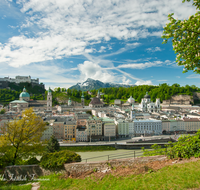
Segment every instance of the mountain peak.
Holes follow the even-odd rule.
[[[116,87],[125,87],[136,86],[134,85],[128,85],[122,84],[108,83],[104,83],[98,80],[93,80],[95,79],[88,78],[85,82],[81,83],[77,83],[76,85],[70,87],[69,89],[75,89],[80,90],[87,91],[95,89],[103,88]]]

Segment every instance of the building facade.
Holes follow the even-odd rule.
[[[143,112],[152,112],[150,113],[155,112],[160,112],[160,100],[161,99],[157,98],[155,103],[150,101],[152,100],[151,99],[149,94],[148,96],[148,92],[147,92],[143,99],[142,98],[140,105],[139,103],[138,109],[142,111]]]

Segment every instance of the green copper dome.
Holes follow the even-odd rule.
[[[82,90],[82,94],[81,98],[84,98],[84,94]]]
[[[23,92],[19,94],[21,95],[19,96],[20,98],[23,97],[24,98],[25,97],[29,97],[30,99],[30,97],[29,93],[26,92],[26,88],[24,86]]]
[[[52,92],[49,86],[48,92]]]

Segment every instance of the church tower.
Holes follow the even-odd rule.
[[[85,105],[84,102],[84,94],[82,90],[81,103],[81,105],[84,106]]]
[[[101,98],[100,93],[100,91],[98,89],[97,98],[101,99],[99,98]]]
[[[131,109],[130,118],[131,120],[135,119],[135,113],[134,109],[134,105],[133,103]]]
[[[47,98],[47,111],[52,111],[52,92],[50,88],[50,86],[48,91]]]

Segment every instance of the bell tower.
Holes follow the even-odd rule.
[[[84,106],[85,105],[84,102],[84,94],[82,90],[81,103],[81,105]]]
[[[48,91],[47,98],[47,111],[52,111],[52,92],[50,88],[50,86]]]

